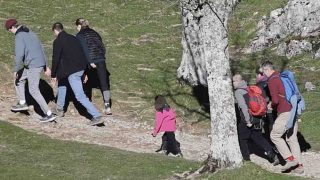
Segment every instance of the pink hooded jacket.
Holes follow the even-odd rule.
[[[154,136],[158,134],[159,132],[163,132],[167,131],[174,132],[176,129],[176,114],[174,110],[170,108],[168,110],[158,111],[156,111],[155,118],[155,124],[154,128],[153,133]]]

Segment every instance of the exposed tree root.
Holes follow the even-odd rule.
[[[220,170],[219,169],[218,165],[217,160],[213,159],[211,155],[208,155],[208,158],[204,161],[202,166],[198,169],[197,170],[187,171],[181,174],[176,174],[171,178],[174,179],[178,180],[183,179],[195,179],[196,177],[203,176],[201,175],[208,173],[206,174],[212,173],[210,174],[216,173]]]

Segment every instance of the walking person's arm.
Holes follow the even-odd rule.
[[[245,123],[246,123],[248,127],[251,127],[252,125],[250,119],[250,115],[248,109],[248,107],[242,93],[240,92],[241,90],[239,89],[235,91],[235,97],[239,107],[244,116]]]
[[[44,72],[47,77],[50,77],[51,75],[51,69],[49,67],[48,60],[45,53],[43,45],[41,45],[41,51],[43,55],[45,62]]]
[[[52,63],[51,77],[54,78],[56,78],[57,74],[56,75],[58,67],[58,66],[60,63],[62,51],[62,46],[56,39],[53,44],[53,48]]]
[[[270,92],[271,98],[271,107],[275,109],[277,108],[275,108],[279,103],[279,87],[277,86],[280,86],[282,82],[281,82],[280,78],[275,78],[277,77],[270,79],[268,82],[268,87]]]
[[[155,122],[154,129],[152,135],[155,137],[158,133],[159,132],[163,122],[163,117],[162,112],[156,112]]]

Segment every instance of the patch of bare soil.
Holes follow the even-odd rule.
[[[124,116],[117,112],[112,116],[105,117],[105,126],[99,127],[86,125],[89,121],[89,120],[79,115],[72,105],[71,106],[65,117],[57,119],[56,122],[46,123],[40,123],[39,120],[40,116],[38,115],[30,108],[30,116],[20,113],[14,113],[10,111],[10,107],[16,102],[14,96],[8,96],[8,93],[1,93],[0,98],[0,110],[2,119],[26,130],[49,136],[56,139],[69,140],[114,147],[119,149],[141,153],[155,153],[155,150],[159,148],[161,144],[161,135],[159,135],[155,138],[151,136],[152,128],[151,126],[144,122],[139,122],[137,119],[126,116]],[[181,148],[184,158],[197,161],[202,161],[206,159],[210,148],[210,139],[208,135],[203,133],[193,133],[189,126],[182,123],[177,123],[180,125],[176,133],[176,138],[181,144]],[[305,173],[298,176],[301,176],[320,179],[320,154],[315,152],[307,152],[303,154]],[[251,156],[252,161],[271,172],[280,173],[280,166],[272,166],[267,160],[255,155]],[[291,174],[295,176],[299,174]]]

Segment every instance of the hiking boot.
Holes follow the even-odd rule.
[[[28,106],[25,102],[24,104],[17,103],[17,105],[11,107],[11,110],[14,111],[23,111],[28,110]]]
[[[100,117],[94,117],[96,118],[92,118],[90,123],[88,124],[92,126],[103,124],[104,122],[104,120]]]
[[[278,158],[276,153],[272,151],[268,151],[267,153],[266,151],[266,155],[269,162],[271,163],[275,166],[279,164],[280,163],[279,158]]]
[[[59,117],[64,117],[65,115],[65,113],[63,109],[57,108],[56,108],[54,113]]]
[[[281,172],[285,172],[291,169],[292,168],[293,168],[298,165],[298,163],[294,158],[293,160],[289,161],[291,160],[287,160],[285,165],[281,168]]]
[[[274,160],[272,164],[274,165],[272,166],[276,166],[280,164],[280,161],[277,155],[275,155]]]
[[[294,169],[290,172],[298,174],[303,174],[304,173],[304,169],[302,165],[298,165],[297,168]]]
[[[50,122],[55,120],[57,116],[52,113],[50,116],[46,115],[46,116],[40,119],[40,122]]]
[[[107,115],[112,115],[111,108],[109,103],[106,103],[105,106],[104,113]]]

